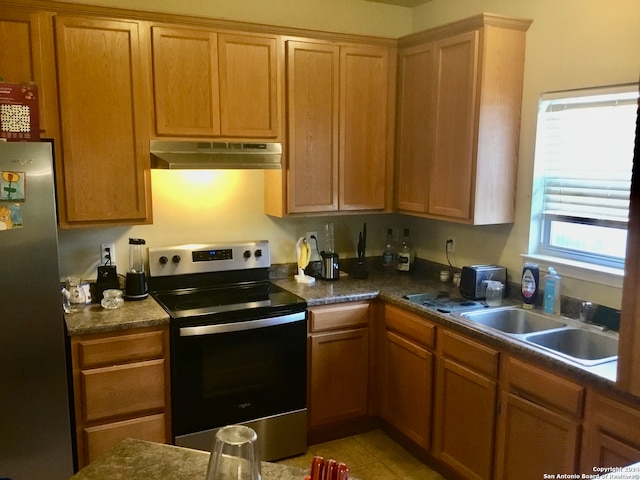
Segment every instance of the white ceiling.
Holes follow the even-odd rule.
[[[412,8],[428,2],[432,0],[367,0],[367,1],[394,5]]]

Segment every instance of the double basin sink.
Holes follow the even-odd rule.
[[[457,313],[453,315],[462,318],[473,323],[485,326],[528,344],[542,349],[552,354],[584,366],[589,367],[617,360],[618,350],[618,340],[616,335],[595,331],[586,326],[578,328],[571,325],[578,321],[556,316],[552,316],[516,307],[503,307],[492,309]]]

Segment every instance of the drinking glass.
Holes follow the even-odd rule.
[[[75,277],[67,277],[65,288],[62,293],[63,306],[65,313],[73,313],[82,311],[86,305],[87,299],[86,294],[82,285],[82,279]]]
[[[220,429],[216,434],[215,440],[208,466],[206,480],[261,480],[260,465],[260,460],[257,448],[257,433],[252,429],[242,425],[231,425]]]

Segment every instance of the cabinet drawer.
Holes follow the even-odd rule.
[[[90,463],[100,455],[125,438],[132,438],[160,443],[164,443],[167,441],[166,434],[166,418],[164,414],[158,414],[88,428],[84,429],[86,456],[87,463]]]
[[[455,333],[442,329],[440,339],[442,352],[443,356],[452,359],[488,376],[492,378],[497,378],[499,362],[499,352]]]
[[[142,333],[111,336],[104,338],[85,340],[79,340],[78,345],[80,368],[87,368],[126,363],[162,357],[164,353],[164,331],[152,331]]]
[[[630,406],[604,396],[599,393],[594,391],[589,403],[589,411],[594,413],[596,424],[600,430],[612,432],[617,437],[633,443],[634,447],[640,450],[640,434],[638,433],[640,429],[640,405]]]
[[[85,407],[84,418],[86,422],[94,421],[110,417],[114,417],[165,408],[165,361],[160,359],[125,365],[98,368],[81,372],[81,387],[82,403]]]
[[[581,386],[554,374],[525,363],[515,358],[507,358],[506,367],[509,390],[542,405],[565,412],[576,417],[583,417],[585,389]]]
[[[330,306],[318,307],[310,308],[310,331],[315,332],[356,327],[365,327],[369,325],[370,309],[370,303],[361,303],[347,304],[349,303]]]
[[[424,319],[420,317],[404,311],[402,309],[389,305],[385,305],[385,325],[386,329],[397,332],[403,336],[412,340],[430,349],[434,349],[435,339],[435,326]]]

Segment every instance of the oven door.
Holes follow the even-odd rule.
[[[305,311],[294,314],[214,325],[172,327],[172,408],[173,436],[179,436],[235,423],[239,423],[306,408],[307,342],[307,324]]]

